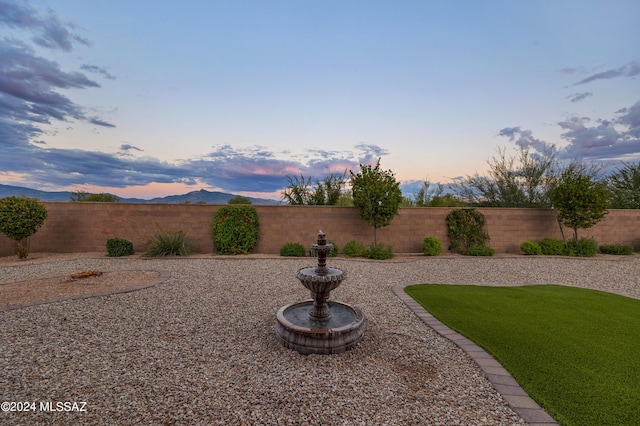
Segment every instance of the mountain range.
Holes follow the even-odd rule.
[[[180,195],[173,195],[162,197],[157,197],[152,199],[126,198],[120,198],[119,202],[126,203],[155,203],[178,204],[190,203],[193,204],[199,203],[214,204],[227,204],[229,200],[238,195],[220,192],[214,192],[203,190],[199,190]],[[0,184],[0,198],[11,196],[24,196],[38,199],[42,201],[71,201],[72,192],[66,191],[61,191],[55,192],[38,190],[22,187],[6,185]],[[247,197],[254,205],[268,205],[283,204],[279,201],[270,199]]]

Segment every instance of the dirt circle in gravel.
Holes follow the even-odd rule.
[[[158,271],[114,271],[110,272],[102,272],[81,278],[73,279],[71,275],[12,282],[0,284],[0,311],[65,300],[107,295],[143,289],[164,280],[165,273]]]

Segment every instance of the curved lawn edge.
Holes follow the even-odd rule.
[[[132,271],[135,272],[154,272],[160,274],[157,278],[148,283],[142,285],[129,287],[115,290],[82,295],[70,296],[63,296],[21,304],[8,305],[0,308],[0,312],[53,303],[72,300],[78,300],[106,296],[128,293],[141,290],[155,286],[169,279],[171,275],[169,271],[158,269],[147,269],[143,271]]]
[[[496,390],[502,396],[512,409],[530,425],[558,425],[558,423],[523,390],[518,383],[504,367],[480,346],[459,333],[451,329],[436,318],[405,292],[405,288],[414,284],[398,284],[391,289],[397,297],[423,322],[439,334],[453,342],[471,357],[471,358],[480,368]]]

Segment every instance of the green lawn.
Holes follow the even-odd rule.
[[[406,292],[446,325],[471,339],[493,355],[513,376],[528,393],[560,423],[566,425],[640,425],[640,300],[597,291],[553,285],[542,285],[519,287],[495,287],[460,285],[415,285],[406,288]]]

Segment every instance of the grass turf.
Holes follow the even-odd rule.
[[[429,284],[406,287],[406,292],[442,322],[480,345],[503,365],[529,394],[562,425],[640,425],[640,300],[598,291],[553,285],[542,285],[519,287],[497,287]]]

